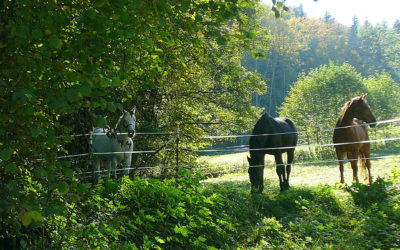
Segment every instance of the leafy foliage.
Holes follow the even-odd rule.
[[[309,132],[303,138],[299,138],[306,142],[328,142],[331,138],[331,132],[329,129],[333,128],[340,112],[340,108],[350,99],[366,91],[366,89],[362,83],[361,75],[356,72],[354,68],[348,64],[344,64],[339,66],[332,63],[309,72],[308,75],[303,74],[299,77],[298,81],[294,84],[285,100],[285,102],[280,109],[280,115],[289,117],[293,119],[299,131],[305,131]]]
[[[301,130],[308,132],[300,134],[299,139],[305,143],[313,143],[318,144],[331,143],[332,129],[340,113],[340,108],[348,101],[352,98],[363,93],[369,93],[368,98],[373,114],[379,119],[388,119],[393,117],[399,112],[398,107],[399,94],[398,93],[398,83],[392,80],[388,73],[377,74],[367,79],[363,79],[360,74],[356,72],[355,68],[348,64],[344,64],[339,66],[332,63],[311,71],[306,75],[304,74],[299,77],[298,81],[294,84],[280,109],[280,116],[292,117],[300,132]],[[333,154],[326,148],[316,149],[316,156],[325,159]]]
[[[383,119],[392,119],[395,115],[400,113],[400,84],[394,81],[388,73],[379,73],[371,76],[363,82],[367,89],[370,94],[368,101],[378,120]]]
[[[199,181],[201,176],[182,170],[176,178],[161,181],[153,179],[147,180],[140,179],[130,180],[126,177],[120,184],[114,180],[108,180],[102,185],[97,185],[90,193],[87,200],[76,202],[69,200],[71,217],[54,217],[49,221],[51,241],[47,243],[53,246],[62,246],[66,248],[105,248],[122,247],[168,249],[184,248],[188,247],[201,249],[228,244],[233,240],[229,234],[235,229],[228,220],[224,211],[220,211],[223,203],[222,197],[217,194],[207,194]]]
[[[72,138],[66,135],[87,133],[95,126],[104,126],[114,123],[121,109],[137,106],[139,124],[138,129],[145,128],[151,131],[176,131],[177,123],[191,123],[186,127],[182,127],[182,134],[207,134],[219,129],[227,131],[243,130],[260,110],[250,106],[251,92],[263,93],[265,87],[260,76],[245,70],[240,63],[241,54],[252,45],[252,40],[258,36],[253,30],[256,24],[252,21],[251,14],[256,3],[252,0],[228,1],[178,1],[174,0],[162,1],[83,1],[66,0],[62,1],[1,1],[0,8],[0,86],[5,90],[0,93],[0,153],[1,217],[0,230],[11,248],[34,244],[38,232],[47,226],[50,218],[56,217],[59,224],[67,227],[76,220],[71,208],[65,201],[70,198],[85,202],[86,188],[75,177],[75,173],[87,169],[87,163],[82,163],[79,169],[68,161],[59,161],[56,157],[66,154],[88,152],[87,138]],[[230,121],[231,125],[223,124],[205,131],[198,123],[211,120]],[[158,138],[137,145],[148,148],[157,147],[164,138]],[[99,228],[93,228],[94,232],[102,234]],[[188,155],[183,162],[192,160]]]

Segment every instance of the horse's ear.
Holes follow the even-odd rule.
[[[136,111],[136,106],[134,106],[130,112],[132,115],[135,115]]]
[[[364,100],[368,94],[366,93],[364,93],[359,96],[359,100]]]

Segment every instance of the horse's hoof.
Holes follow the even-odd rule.
[[[290,186],[284,185],[286,186],[281,187],[280,191],[283,192],[287,190],[289,190]]]
[[[251,192],[253,194],[261,194],[263,190],[257,189],[252,189]]]

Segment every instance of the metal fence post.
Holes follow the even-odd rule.
[[[179,151],[180,135],[180,124],[178,121],[177,125],[176,134],[176,173],[178,172],[179,164]]]

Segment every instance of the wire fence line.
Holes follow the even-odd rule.
[[[218,135],[210,136],[198,137],[195,139],[210,139],[231,138],[251,137],[264,136],[278,135],[289,134],[293,134],[310,133],[310,131],[302,130],[304,131],[288,132],[276,133],[270,134],[272,133],[266,134],[253,134],[233,135]],[[337,129],[342,129],[346,128],[357,127],[365,125],[377,125],[381,124],[397,122],[400,121],[400,118],[394,118],[396,119],[392,119],[379,121],[372,123],[365,123],[353,125],[337,127],[333,128],[325,129],[321,129],[318,131],[333,131]]]
[[[193,150],[187,149],[187,150],[195,152],[236,152],[255,151],[259,151],[282,150],[293,149],[301,146],[320,147],[339,146],[344,145],[359,144],[375,142],[385,142],[396,141],[400,141],[400,137],[392,137],[390,138],[376,139],[359,141],[353,142],[333,143],[325,144],[305,144],[296,146],[280,147],[258,148],[249,149],[247,148],[234,149],[230,150],[222,149],[205,149]]]
[[[285,150],[303,146],[316,147],[325,147],[347,145],[368,143],[381,142],[400,141],[400,137],[392,137],[388,138],[376,139],[360,141],[352,142],[335,143],[323,144],[306,144],[294,146],[284,147],[255,148],[251,149],[247,147],[236,148],[228,149],[200,149],[194,150],[185,148],[184,150],[195,152],[239,152],[256,151]],[[156,150],[144,150],[140,151],[129,151],[107,152],[99,152],[76,154],[72,155],[58,156],[57,159],[63,159],[80,157],[94,155],[102,155],[125,154],[137,154],[150,153],[154,153],[159,152]],[[173,151],[173,149],[166,149],[163,151]],[[43,159],[37,159],[40,160],[45,160]]]
[[[308,133],[311,131],[302,130],[304,131],[288,132],[269,134],[258,134],[254,135],[254,134],[232,135],[215,135],[200,137],[194,137],[190,136],[191,138],[198,139],[208,139],[231,138],[250,137],[263,136],[274,135],[291,134],[295,134]],[[390,119],[378,121],[373,123],[367,123],[345,126],[338,127],[326,129],[321,129],[318,131],[332,131],[336,129],[339,129],[355,127],[366,125],[376,125],[396,122],[400,121],[400,118],[393,118],[395,119]],[[134,134],[137,135],[177,135],[177,133],[175,132],[138,132]],[[69,135],[61,136],[64,137],[80,137],[98,135],[107,135],[108,133],[107,132],[101,133],[97,133],[89,132],[89,133]],[[129,133],[123,132],[116,132],[115,135],[126,135]]]
[[[136,171],[147,171],[156,169],[161,171],[170,169],[168,170],[176,169],[179,167],[185,168],[191,170],[201,170],[206,175],[212,175],[224,173],[229,173],[251,168],[267,167],[271,167],[275,165],[271,160],[268,164],[248,166],[247,164],[243,163],[232,164],[210,167],[194,167],[181,165],[165,166],[158,166],[136,167],[120,168],[110,171],[120,172],[129,170]],[[295,162],[291,164],[292,166],[319,165],[324,165],[328,164],[339,163],[341,160],[327,160],[325,161],[319,161]],[[391,158],[400,158],[400,155],[382,155],[380,156],[375,156],[366,158],[350,159],[346,159],[342,160],[345,163],[349,162],[353,160],[375,160]],[[91,177],[95,174],[99,173],[100,174],[108,173],[110,170],[101,170],[97,171],[91,171],[79,173],[76,173],[76,177],[80,178]],[[217,171],[211,171],[207,172],[207,170],[220,169],[223,168],[223,170]]]
[[[256,149],[249,149],[247,145],[232,146],[221,149],[195,149],[195,150],[184,148],[178,149],[179,145],[174,143],[169,142],[179,140],[179,136],[185,136],[178,131],[176,132],[167,133],[157,132],[139,132],[135,135],[175,135],[163,147],[167,146],[168,144],[172,144],[172,147],[176,146],[176,148],[164,148],[163,151],[175,151],[178,155],[178,150],[186,150],[197,153],[210,152],[243,152],[261,150],[282,150],[289,149],[294,147],[254,148]],[[232,167],[237,170],[242,169],[249,168],[246,162],[221,166],[205,168],[199,167],[179,166],[178,161],[175,166],[132,167],[124,168],[119,168],[113,171],[117,172],[130,170],[135,171],[144,171],[156,169],[162,170],[167,169],[176,169],[177,167],[184,167],[190,169],[210,170],[225,167]],[[86,157],[91,161],[92,157],[95,156],[119,154],[156,154],[161,150],[137,150],[133,151],[113,152],[93,152],[69,155],[58,156],[57,159],[70,159]],[[400,141],[400,137],[390,137],[388,138],[376,139],[354,142],[333,143],[323,144],[309,144],[299,145],[295,147],[308,146],[306,147],[327,147],[351,144],[386,142]],[[258,134],[256,135],[227,135],[198,137],[193,137],[193,139],[207,139],[230,138],[276,135],[277,134]],[[317,162],[315,161],[294,163],[291,165],[301,165],[324,164],[339,162],[338,160],[330,160],[326,161],[321,161]],[[92,175],[96,173],[108,173],[110,170],[101,170],[99,171],[93,171],[81,173],[75,173],[78,175]],[[395,119],[391,119],[379,121],[373,124],[381,124],[392,123],[400,121],[400,117]],[[91,133],[84,134],[72,135],[72,137],[76,137],[100,135],[107,135],[107,133]],[[394,157],[400,157],[397,155],[387,155],[383,156],[378,156],[367,158],[373,160]],[[369,124],[364,122],[363,124],[359,124],[350,126],[338,127],[337,129],[361,126]],[[306,133],[309,131],[297,131],[299,132],[278,133],[281,134]],[[115,133],[118,134],[124,135],[128,133]],[[253,167],[265,167],[260,165],[258,166],[250,166]],[[329,131],[333,131],[333,129],[329,129]],[[44,159],[40,159],[39,160],[44,161]]]
[[[221,173],[234,172],[240,170],[252,168],[258,168],[271,167],[275,165],[272,161],[268,164],[248,166],[242,163],[225,165],[224,166],[204,167],[177,166],[155,166],[139,167],[119,168],[111,171],[119,172],[131,170],[134,171],[145,171],[157,169],[157,170],[176,169],[177,167],[181,167],[192,170],[200,170],[204,172],[205,170],[225,168],[224,170],[207,172],[203,174],[208,175]],[[293,166],[308,165],[321,165],[326,164],[339,163],[339,160],[328,160],[324,161],[313,161],[294,163],[290,164]],[[348,159],[342,161],[346,163],[354,160],[375,160],[393,158],[400,158],[400,155],[385,155],[381,156],[377,156],[365,158]],[[86,175],[89,176],[96,174],[108,173],[110,170],[100,170],[98,171],[91,171],[79,173],[75,174],[79,177],[82,177]]]
[[[137,135],[176,135],[176,133],[174,132],[138,132],[134,134]],[[60,137],[83,137],[97,135],[106,135],[109,133],[105,132],[101,133],[97,133],[89,132],[90,133],[78,134],[62,136]],[[117,132],[113,134],[120,135],[128,135],[128,133],[126,132]]]
[[[184,150],[195,152],[240,152],[262,150],[282,150],[289,149],[295,147],[286,147],[264,148],[250,149],[243,147],[242,148],[226,149],[199,149],[195,150],[186,148]],[[399,137],[394,137],[392,138],[387,138],[356,142],[350,142],[340,143],[332,144],[334,143],[320,145],[316,144],[307,144],[297,145],[296,147],[306,146],[311,147],[323,147],[343,145],[350,144],[367,143],[374,142],[381,142],[394,141],[399,140]],[[290,132],[270,134],[260,134],[252,135],[254,134],[242,135],[227,135],[215,136],[197,137],[193,137],[193,139],[212,139],[225,138],[254,137],[259,136],[278,135],[285,134],[302,133],[306,133],[309,131],[299,131],[297,132]],[[117,152],[111,152],[93,153],[91,154],[98,155],[127,154],[157,153],[157,150],[143,150],[141,151]],[[135,135],[171,135],[180,136],[176,133],[148,132],[139,132]],[[90,155],[91,153],[83,153],[79,154],[67,155],[56,157],[59,159],[63,159],[81,157]],[[391,119],[379,121],[375,123],[364,123],[367,124],[378,124],[391,123],[395,122],[400,121],[400,117],[395,119]],[[89,133],[85,134],[70,135],[68,136],[75,137],[84,136],[103,135],[107,135],[107,133]],[[348,128],[352,127],[363,126],[358,124],[357,125],[338,127],[334,129]],[[115,133],[118,135],[127,135],[127,133]],[[333,131],[330,128],[329,131]]]
[[[221,166],[205,167],[199,168],[197,169],[203,170],[214,169],[230,167],[235,167],[241,169],[255,168],[269,166],[275,165],[274,161],[270,161],[269,164],[267,164],[247,166],[247,164],[240,163]],[[310,165],[319,165],[328,164],[339,163],[340,161],[341,160],[331,159],[332,160],[320,161],[313,161],[301,162],[297,163],[295,162],[291,164],[291,166]],[[362,157],[355,159],[346,159],[342,160],[342,162],[347,163],[354,160],[375,160],[393,158],[400,158],[400,155],[380,155],[382,156]]]
[[[243,145],[232,147],[227,147],[231,149],[201,149],[195,150],[184,148],[184,150],[195,152],[243,152],[250,151],[273,150],[283,150],[295,148],[304,146],[315,147],[324,147],[345,145],[358,144],[378,142],[400,141],[400,137],[390,137],[392,138],[387,138],[367,140],[362,141],[350,142],[337,143],[321,144],[304,144],[295,146],[285,147],[259,148],[249,149],[247,145]],[[76,154],[70,155],[58,156],[57,159],[63,159],[80,157],[94,155],[102,155],[125,154],[136,154],[151,153],[155,153],[159,150],[142,150],[140,151],[129,151],[107,152],[99,152]],[[173,151],[173,149],[166,149],[163,151]],[[37,159],[40,161],[45,159]]]

